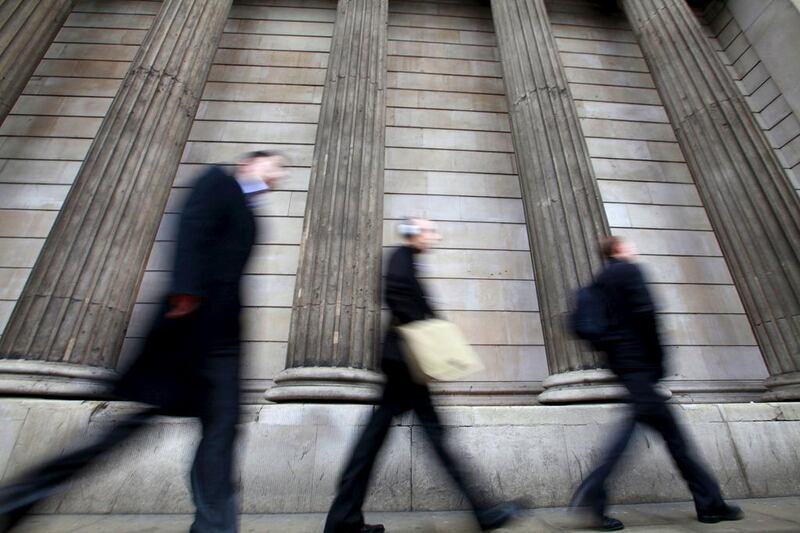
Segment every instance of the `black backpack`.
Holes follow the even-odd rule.
[[[595,349],[600,349],[601,342],[606,339],[611,323],[609,310],[605,295],[596,282],[576,290],[574,301],[574,308],[570,316],[570,328],[577,337],[590,342]]]

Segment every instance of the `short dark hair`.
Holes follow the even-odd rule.
[[[282,155],[276,152],[265,150],[256,150],[258,151],[253,151],[245,153],[240,158],[241,161],[258,158],[267,158]]]
[[[617,249],[624,241],[621,237],[615,236],[604,236],[598,240],[598,250],[602,259],[606,260],[611,257],[616,253]]]

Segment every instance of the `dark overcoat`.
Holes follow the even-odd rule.
[[[645,277],[641,269],[636,263],[622,260],[610,259],[604,270],[596,278],[597,285],[603,293],[609,309],[610,319],[610,326],[608,334],[603,342],[610,369],[619,375],[635,372],[645,372],[652,373],[656,379],[663,376],[664,354],[659,333],[655,304],[646,283]]]
[[[139,355],[125,372],[115,388],[116,395],[125,399],[142,402],[160,407],[169,414],[197,416],[204,394],[217,378],[224,383],[224,376],[209,375],[205,361],[209,358],[238,358],[240,338],[240,286],[242,275],[256,237],[256,227],[254,215],[238,182],[220,166],[212,166],[196,180],[180,217],[171,284],[167,295],[184,294],[200,297],[199,309],[183,318],[164,318],[168,308],[166,301],[153,322]],[[238,372],[238,361],[231,360],[231,372]]]
[[[399,335],[395,327],[414,321],[433,318],[435,314],[429,303],[422,285],[418,279],[415,261],[416,250],[409,246],[402,246],[393,252],[389,260],[385,278],[385,300],[391,312],[391,319],[390,326],[384,339],[383,354],[383,359],[402,362],[403,358]]]

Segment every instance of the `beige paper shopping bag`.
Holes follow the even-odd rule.
[[[415,380],[422,383],[433,381],[452,381],[480,371],[485,367],[462,333],[456,325],[441,318],[415,321],[397,328],[402,338],[407,362]]]

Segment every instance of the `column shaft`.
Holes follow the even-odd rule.
[[[596,370],[602,366],[601,356],[570,336],[565,321],[575,289],[589,282],[601,263],[596,251],[597,238],[609,232],[604,210],[583,136],[543,0],[492,0],[492,9],[508,99],[513,139],[535,273],[544,338],[551,377],[544,382],[546,389],[539,400],[546,403],[594,401],[617,396],[618,388],[608,384],[608,374]]]
[[[0,124],[2,124],[73,7],[75,0],[0,0],[0,56]]]
[[[72,378],[76,373],[88,379],[104,375],[102,369],[114,369],[148,257],[196,109],[232,0],[165,0],[103,122],[54,225],[7,326],[0,345],[0,390],[82,395],[88,389]]]
[[[339,0],[312,166],[287,358],[287,368],[275,378],[276,386],[268,391],[267,398],[274,401],[316,400],[339,401],[373,401],[377,396],[380,377],[374,372],[380,337],[383,176],[384,151],[387,0]]]
[[[773,152],[729,74],[712,48],[685,0],[622,0],[622,4],[638,38],[687,160],[733,276],[771,376],[767,381],[769,399],[800,399],[800,203]]]

